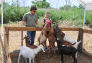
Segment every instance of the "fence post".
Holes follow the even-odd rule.
[[[81,43],[79,45],[78,51],[82,53],[83,47],[83,29],[81,27],[79,30],[78,37],[77,41],[81,41]]]
[[[2,48],[3,53],[3,57],[2,60],[3,58],[3,63],[6,63],[6,54],[3,42],[1,35],[0,36],[0,41]]]
[[[6,63],[8,63],[9,53],[9,31],[7,27],[5,27],[5,31],[4,38],[4,46],[6,54]]]
[[[21,31],[21,46],[23,46],[23,31]]]

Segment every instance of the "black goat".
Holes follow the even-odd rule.
[[[56,41],[57,41],[58,50],[60,55],[61,55],[61,59],[62,63],[64,63],[63,59],[63,55],[69,55],[73,57],[74,59],[74,63],[77,63],[77,50],[78,44],[81,42],[79,42],[75,44],[73,45],[75,46],[69,46],[63,45],[64,41],[62,35],[61,37],[62,32],[61,34],[61,28],[60,30],[57,24],[55,24],[54,27],[55,34],[57,39]]]

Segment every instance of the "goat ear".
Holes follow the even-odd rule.
[[[27,37],[27,35],[24,36]]]
[[[23,41],[25,38],[24,36]]]
[[[27,36],[25,34],[25,38],[24,36],[23,41]]]

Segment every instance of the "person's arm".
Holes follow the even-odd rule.
[[[36,23],[36,27],[39,27],[38,20],[37,18]]]
[[[35,24],[36,22],[36,27],[39,27],[38,18],[37,13],[36,15],[36,20]]]
[[[22,24],[25,26],[27,26],[26,21],[27,23],[27,17],[26,13],[23,17]]]
[[[25,26],[27,26],[26,21],[22,21],[22,24]]]

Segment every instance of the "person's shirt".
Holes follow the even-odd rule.
[[[38,18],[37,14],[32,15],[29,11],[28,13],[26,13],[23,17],[23,21],[26,21],[26,26],[29,27],[36,27],[36,22],[38,19]]]
[[[44,18],[42,21],[42,25],[44,26],[46,22],[48,23],[48,27],[51,27],[51,19],[49,18]]]

